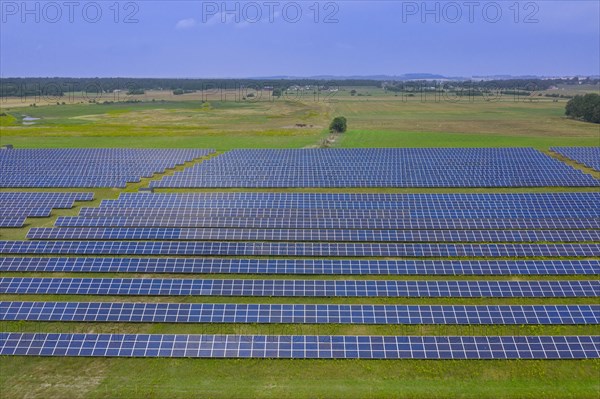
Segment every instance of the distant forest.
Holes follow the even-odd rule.
[[[257,90],[272,89],[279,91],[309,86],[312,90],[318,88],[326,90],[344,87],[382,87],[392,92],[428,90],[448,88],[455,91],[469,89],[473,93],[494,90],[525,92],[541,91],[557,85],[600,84],[600,79],[582,78],[560,79],[520,79],[473,81],[418,80],[412,81],[393,81],[345,79],[341,80],[293,79],[171,79],[145,78],[69,78],[49,77],[47,78],[0,78],[0,97],[19,96],[54,96],[59,97],[69,92],[106,93],[119,90],[132,94],[142,94],[147,90],[166,90],[184,93],[202,90],[229,89],[253,89]]]

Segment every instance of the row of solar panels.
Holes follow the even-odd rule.
[[[53,209],[65,209],[72,208],[75,201],[93,201],[94,193],[54,193],[32,192],[2,192],[0,195],[0,227],[5,228],[16,228],[23,227],[27,217],[48,217]]]
[[[600,230],[363,230],[289,229],[238,229],[182,228],[32,228],[27,235],[27,239],[38,240],[165,240],[188,241],[303,241],[346,242],[600,242]]]
[[[428,149],[391,148],[387,149],[357,149],[233,150],[150,184],[154,187],[370,187],[520,187],[543,186],[600,186],[600,181],[570,166],[531,148],[498,148],[488,149],[442,148]]]
[[[306,175],[302,178],[282,180],[274,180],[268,179],[260,180],[255,177],[250,177],[227,180],[216,176],[210,179],[206,178],[177,176],[168,180],[154,181],[150,182],[151,188],[340,188],[396,188],[400,187],[417,188],[468,188],[547,187],[600,187],[600,180],[583,174],[574,178],[567,176],[560,178],[553,174],[545,179],[541,176],[521,180],[500,175],[492,176],[486,179],[479,177],[461,179],[453,176],[449,177],[445,180],[422,180],[418,181],[396,180],[380,180],[373,178],[366,178],[360,181],[354,179],[316,178],[309,179]],[[80,181],[78,187],[89,187],[82,184],[90,184],[86,181]],[[466,171],[466,175],[472,176],[474,171]],[[244,176],[239,172],[235,172],[234,176]],[[54,184],[63,184],[60,181]]]
[[[493,297],[501,298],[600,297],[600,280],[503,281],[451,280],[302,280],[255,280],[247,279],[227,280],[136,278],[131,279],[113,278],[34,278],[6,277],[0,279],[0,294],[91,295],[191,296],[302,297],[409,297],[432,298],[443,297],[458,298]]]
[[[559,154],[594,170],[600,173],[600,147],[552,147],[551,150]]]
[[[441,306],[429,305],[368,305],[272,304],[209,304],[100,302],[91,303],[79,302],[0,302],[0,321],[103,322],[184,323],[273,323],[328,324],[434,324],[447,325],[451,324],[466,325],[522,325],[526,324],[547,325],[600,324],[600,305],[511,305],[477,306],[445,305]]]
[[[222,240],[239,239],[242,234],[249,240],[329,240],[333,237],[348,241],[375,240],[359,232],[333,232],[345,229],[429,229],[433,230],[480,229],[592,229],[600,227],[600,193],[504,194],[337,194],[267,193],[171,193],[167,194],[124,194],[117,200],[103,201],[100,208],[83,208],[78,217],[58,218],[57,227],[102,227],[106,229],[62,230],[35,230],[31,236],[36,238],[93,239],[199,239]],[[281,229],[330,229],[328,233],[314,232],[254,232],[247,230],[224,230],[187,231],[163,230],[170,227]],[[504,239],[484,238],[481,233],[474,232],[480,242],[493,242]],[[160,230],[140,230],[135,227],[164,228]],[[424,241],[445,239],[446,233],[441,233],[445,238],[428,237]],[[109,226],[129,229],[108,230]],[[382,241],[401,239],[388,237]],[[390,235],[379,231],[378,236]],[[416,235],[423,236],[428,234],[424,232]],[[580,242],[586,239],[574,238]]]
[[[154,274],[158,273],[179,274],[277,274],[300,275],[600,275],[600,260],[483,260],[479,261],[465,260],[332,260],[246,259],[190,258],[103,258],[87,257],[83,258],[17,257],[0,257],[0,272],[32,272],[135,273]]]
[[[302,256],[329,257],[481,257],[486,258],[503,257],[597,257],[600,252],[600,244],[427,244],[349,243],[237,242],[135,241],[0,241],[0,254],[89,255],[143,255],[166,256],[172,255],[197,256]]]
[[[600,229],[600,218],[530,219],[474,219],[390,218],[332,218],[312,217],[308,218],[298,217],[276,217],[270,218],[248,217],[199,217],[193,214],[187,214],[179,213],[175,214],[163,213],[156,217],[149,211],[145,217],[134,209],[131,214],[139,215],[134,217],[105,216],[97,217],[80,216],[76,217],[59,217],[55,223],[56,227],[110,227],[131,228],[136,227],[157,228],[162,227],[205,228],[306,229],[387,229],[412,230],[421,229],[432,230],[475,230],[494,229],[498,230],[511,229],[515,230],[534,229],[554,229],[558,230],[581,229]]]
[[[520,210],[532,212],[540,212],[552,205],[554,211],[559,212],[563,211],[584,212],[590,207],[595,208],[597,203],[593,201],[579,204],[569,203],[562,206],[547,204],[543,204],[536,206],[529,206],[525,203],[518,202],[504,206],[497,204],[482,205],[476,204],[465,207],[460,207],[439,205],[433,207],[427,204],[410,205],[403,202],[377,202],[373,201],[357,202],[333,201],[235,201],[200,200],[191,202],[181,201],[164,202],[152,201],[145,202],[137,201],[133,202],[127,201],[103,201],[102,208],[185,208],[200,208],[217,209],[221,208],[254,209],[337,209],[342,210],[346,209],[359,210],[401,210],[407,213],[414,212],[432,213],[441,212],[477,212],[495,210],[509,211]]]
[[[198,149],[12,149],[0,152],[0,187],[125,187],[128,182],[138,182],[143,177],[150,177],[156,173],[162,173],[167,169],[212,154],[214,150]]]
[[[152,187],[519,187],[542,186],[600,186],[600,181],[538,151],[528,148],[474,149],[441,149],[316,149],[294,150],[234,150],[156,182],[152,182]],[[211,154],[213,150],[192,149],[162,150],[120,149],[42,149],[36,150],[9,150],[0,152],[0,187],[124,187],[127,182],[137,182],[142,177],[147,177],[192,160]]]
[[[209,200],[267,201],[272,200],[285,201],[292,200],[315,201],[342,201],[346,202],[365,201],[402,201],[416,203],[429,203],[490,202],[494,203],[513,202],[525,203],[532,202],[540,202],[552,204],[559,204],[564,202],[595,201],[600,197],[600,192],[558,192],[536,193],[401,193],[315,193],[293,192],[210,192],[194,193],[186,192],[184,193],[155,193],[150,196],[145,193],[121,193],[118,200],[139,200],[143,201],[171,199],[182,200],[202,199]]]
[[[555,210],[551,208],[535,210],[520,209],[500,210],[491,209],[483,210],[406,210],[400,208],[378,209],[286,209],[259,208],[233,209],[228,207],[216,208],[165,208],[161,207],[149,208],[139,207],[125,208],[115,207],[83,208],[79,216],[93,217],[120,216],[127,216],[132,217],[137,216],[200,217],[285,218],[356,218],[360,219],[371,218],[393,218],[398,219],[415,218],[473,218],[477,219],[488,218],[505,218],[509,219],[524,218],[532,219],[547,218],[599,218],[599,211],[592,206],[586,210]]]
[[[565,193],[559,196],[539,194],[521,195],[488,195],[464,194],[441,195],[437,196],[416,194],[325,194],[309,193],[305,194],[295,193],[249,193],[200,193],[180,194],[170,193],[166,194],[156,193],[152,195],[145,194],[134,194],[122,195],[116,200],[109,200],[102,202],[107,206],[123,204],[177,204],[181,206],[187,203],[247,203],[286,204],[336,204],[341,203],[345,204],[384,203],[393,203],[397,206],[416,207],[432,207],[465,208],[463,207],[481,208],[497,206],[505,208],[511,205],[523,205],[527,207],[535,206],[540,207],[545,205],[550,206],[563,207],[567,205],[587,205],[596,203],[599,197],[598,193]]]
[[[600,358],[600,336],[403,336],[276,336],[254,335],[250,336],[230,335],[165,335],[75,334],[11,333],[0,333],[0,355],[43,356],[149,357],[249,358],[382,359],[592,359]]]

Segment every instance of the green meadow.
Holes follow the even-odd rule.
[[[591,146],[600,145],[600,133],[597,125],[567,119],[564,115],[565,100],[555,101],[543,97],[527,100],[508,96],[495,101],[480,99],[451,100],[432,97],[398,97],[373,89],[368,96],[350,96],[347,91],[323,98],[278,99],[250,101],[189,99],[185,101],[145,101],[137,103],[41,105],[33,107],[15,103],[3,105],[2,112],[7,115],[0,118],[0,143],[24,147],[166,147],[174,148],[207,147],[223,150],[234,148],[297,148],[322,146],[327,134],[328,123],[334,115],[344,115],[348,120],[348,132],[336,139],[332,146],[347,147],[494,147],[529,146],[541,149],[563,145]],[[40,119],[25,127],[21,121],[24,115]]]

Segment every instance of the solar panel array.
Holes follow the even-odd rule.
[[[344,246],[344,242],[367,243],[589,243],[600,242],[600,193],[512,194],[336,194],[262,193],[195,193],[191,194],[123,194],[118,200],[104,200],[99,208],[84,208],[78,217],[59,218],[55,228],[38,228],[30,230],[27,238],[36,240],[127,240],[178,241],[174,246],[164,242],[154,244],[167,249],[152,249],[163,255],[228,255],[388,256],[450,256],[451,249],[416,246]],[[508,249],[505,255],[484,246],[485,253],[500,256],[522,253],[523,249],[510,249],[504,246],[497,249]],[[130,243],[131,254],[147,254],[140,244]],[[268,242],[295,242],[294,247],[269,244]],[[95,252],[100,244],[89,244],[85,250]],[[260,243],[231,244],[226,241],[255,241]],[[321,245],[310,245],[302,242],[327,242]],[[219,241],[211,243],[197,243],[197,241]],[[471,252],[465,252],[465,256],[476,256]],[[188,245],[179,241],[195,241]],[[344,224],[346,228],[333,227]]]
[[[440,219],[422,218],[414,219],[406,218],[402,219],[394,218],[379,219],[369,218],[353,219],[343,218],[308,218],[292,216],[267,218],[253,217],[199,217],[189,213],[174,212],[172,218],[169,213],[158,212],[158,207],[156,212],[140,212],[135,208],[128,208],[128,212],[132,217],[107,216],[91,217],[76,217],[62,216],[57,219],[56,226],[61,227],[176,227],[185,228],[226,228],[289,229],[396,229],[400,230],[413,229],[459,230],[510,229],[600,229],[600,218],[530,219]],[[93,208],[87,208],[80,213],[81,216],[94,213]],[[116,215],[123,212],[119,211],[107,215]],[[154,217],[154,213],[160,213],[159,217]],[[102,208],[97,209],[103,212]]]
[[[329,324],[440,324],[484,325],[489,324],[505,325],[584,324],[600,324],[600,305],[525,305],[471,306],[395,305],[328,305],[280,304],[227,304],[147,303],[99,302],[94,303],[74,302],[0,302],[0,321],[118,322],[171,323],[274,323]]]
[[[0,272],[26,272],[133,273],[156,274],[164,273],[175,274],[256,274],[320,275],[504,275],[600,275],[600,260],[480,260],[476,261],[462,260],[388,260],[278,259],[238,259],[216,258],[137,258],[125,257],[115,258],[73,257],[69,258],[35,257],[0,257]]]
[[[600,244],[399,244],[377,243],[352,243],[260,242],[216,242],[144,241],[0,241],[0,254],[91,255],[142,255],[165,256],[175,255],[194,256],[230,256],[335,257],[468,257],[498,258],[533,257],[596,257],[600,252]]]
[[[594,280],[536,281],[513,281],[467,280],[463,281],[421,280],[414,281],[406,280],[253,280],[249,279],[227,280],[141,278],[131,279],[109,278],[33,278],[5,277],[0,279],[0,294],[61,294],[84,295],[198,296],[294,297],[485,297],[509,298],[518,297],[600,297],[600,281]]]
[[[150,177],[156,173],[162,173],[167,169],[211,154],[214,150],[198,149],[12,149],[0,152],[0,187],[125,187],[128,182],[139,182],[142,177]]]
[[[374,148],[370,149],[253,149],[233,150],[156,182],[152,182],[152,187],[180,187],[184,188],[205,187],[368,187],[499,187],[600,186],[600,181],[574,168],[531,148]]]
[[[273,229],[265,230],[243,229],[215,229],[199,228],[195,229],[175,228],[32,228],[26,237],[33,240],[155,240],[196,241],[216,240],[227,241],[318,241],[355,242],[591,242],[600,241],[600,230],[503,230],[499,231],[481,230],[347,230]]]
[[[27,241],[0,241],[0,273],[70,273],[330,275],[331,279],[300,279],[292,277],[180,278],[149,276],[93,278],[55,277],[0,277],[0,295],[60,295],[97,297],[99,302],[0,301],[0,320],[29,322],[202,323],[376,324],[483,325],[599,325],[600,269],[600,192],[535,194],[342,194],[268,193],[127,193],[96,208],[83,208],[78,216],[58,218],[55,228],[30,228]],[[370,336],[256,336],[71,334],[36,334],[0,333],[0,355],[71,356],[318,358],[399,359],[503,359],[508,358],[563,359],[600,358],[597,336],[418,337]],[[446,298],[444,305],[269,303],[268,298],[287,298],[369,298],[385,302],[395,298]],[[516,276],[510,279],[351,279],[343,275],[402,276]],[[260,298],[265,303],[177,303],[190,296]],[[119,298],[167,296],[174,299],[169,303],[114,301]],[[519,279],[520,275],[577,275],[589,277],[554,279]],[[450,303],[476,297],[492,304],[462,305]],[[541,303],[526,306],[515,301],[536,297]],[[495,305],[493,298],[511,299],[508,305]],[[591,304],[585,304],[568,298],[588,298]],[[566,300],[543,305],[545,298]]]
[[[40,192],[0,192],[0,227],[7,228],[14,228],[23,227],[27,217],[49,217],[52,209],[59,208],[72,208],[75,201],[93,201],[94,193],[62,193]]]
[[[563,156],[581,164],[598,172],[600,172],[600,147],[552,147],[551,150]]]
[[[192,335],[54,334],[32,333],[0,333],[0,355],[51,356],[143,357],[244,358],[348,359],[577,359],[598,358],[600,351],[600,336],[384,336],[298,336],[234,335]]]

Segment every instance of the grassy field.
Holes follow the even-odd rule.
[[[271,101],[224,101],[198,93],[174,98],[168,93],[150,92],[140,98],[147,102],[131,104],[81,104],[24,106],[17,101],[3,101],[0,120],[0,144],[12,144],[18,147],[211,147],[221,151],[233,148],[307,148],[323,146],[329,120],[336,114],[348,117],[349,131],[330,145],[337,147],[491,147],[532,146],[543,150],[556,145],[600,145],[600,130],[598,126],[564,118],[564,100],[515,101],[508,98],[494,104],[480,100],[454,103],[429,99],[395,97],[374,88],[359,88],[360,97],[351,97],[347,89],[328,99],[277,100]],[[320,360],[117,359],[0,357],[0,398],[229,398],[252,397],[279,398],[432,398],[598,398],[600,394],[600,361],[388,361]],[[465,326],[273,325],[247,324],[199,325],[111,323],[62,323],[0,322],[1,331],[56,332],[274,334],[496,335],[599,334],[598,326]],[[585,298],[512,299],[468,298],[233,298],[211,297],[127,297],[0,295],[0,300],[21,300],[262,303],[469,304],[586,304],[593,301]],[[52,226],[58,215],[77,215],[82,206],[97,206],[101,199],[116,198],[121,191],[136,191],[150,182],[149,178],[124,190],[99,189],[77,191],[94,191],[97,199],[92,203],[79,203],[72,210],[54,210],[52,218],[30,219],[25,229],[0,229],[0,239],[23,239],[30,227]],[[289,190],[285,191],[342,192],[540,192],[548,189],[388,189],[318,190]],[[373,276],[303,276],[298,278],[378,278]],[[203,278],[207,275],[143,275],[149,277]],[[461,279],[536,279],[532,277],[465,277]],[[22,126],[23,115],[40,118],[34,125]],[[291,276],[243,276],[239,278],[295,278]],[[414,279],[455,279],[462,277],[428,277]],[[575,279],[599,278],[595,276],[568,276]],[[34,274],[5,273],[1,276],[30,275]],[[379,278],[413,279],[409,277],[387,276]],[[551,191],[575,191],[571,189],[555,189]],[[53,276],[79,276],[61,273]]]
[[[481,99],[452,102],[429,97],[406,98],[394,96],[372,88],[368,97],[354,97],[343,91],[336,95],[317,99],[240,101],[212,98],[203,102],[198,95],[175,101],[152,102],[150,98],[158,95],[147,94],[143,103],[42,105],[35,107],[14,107],[19,103],[4,103],[1,111],[8,115],[0,118],[0,143],[26,147],[207,147],[223,150],[234,148],[296,148],[320,146],[327,135],[327,126],[333,115],[345,115],[348,119],[349,130],[332,145],[343,147],[491,147],[530,146],[542,149],[560,145],[574,145],[589,146],[600,145],[600,132],[597,125],[571,120],[564,117],[565,100],[555,101],[545,98],[536,98],[530,101],[508,97],[492,102]],[[40,118],[34,125],[23,126],[21,120],[24,115]]]

